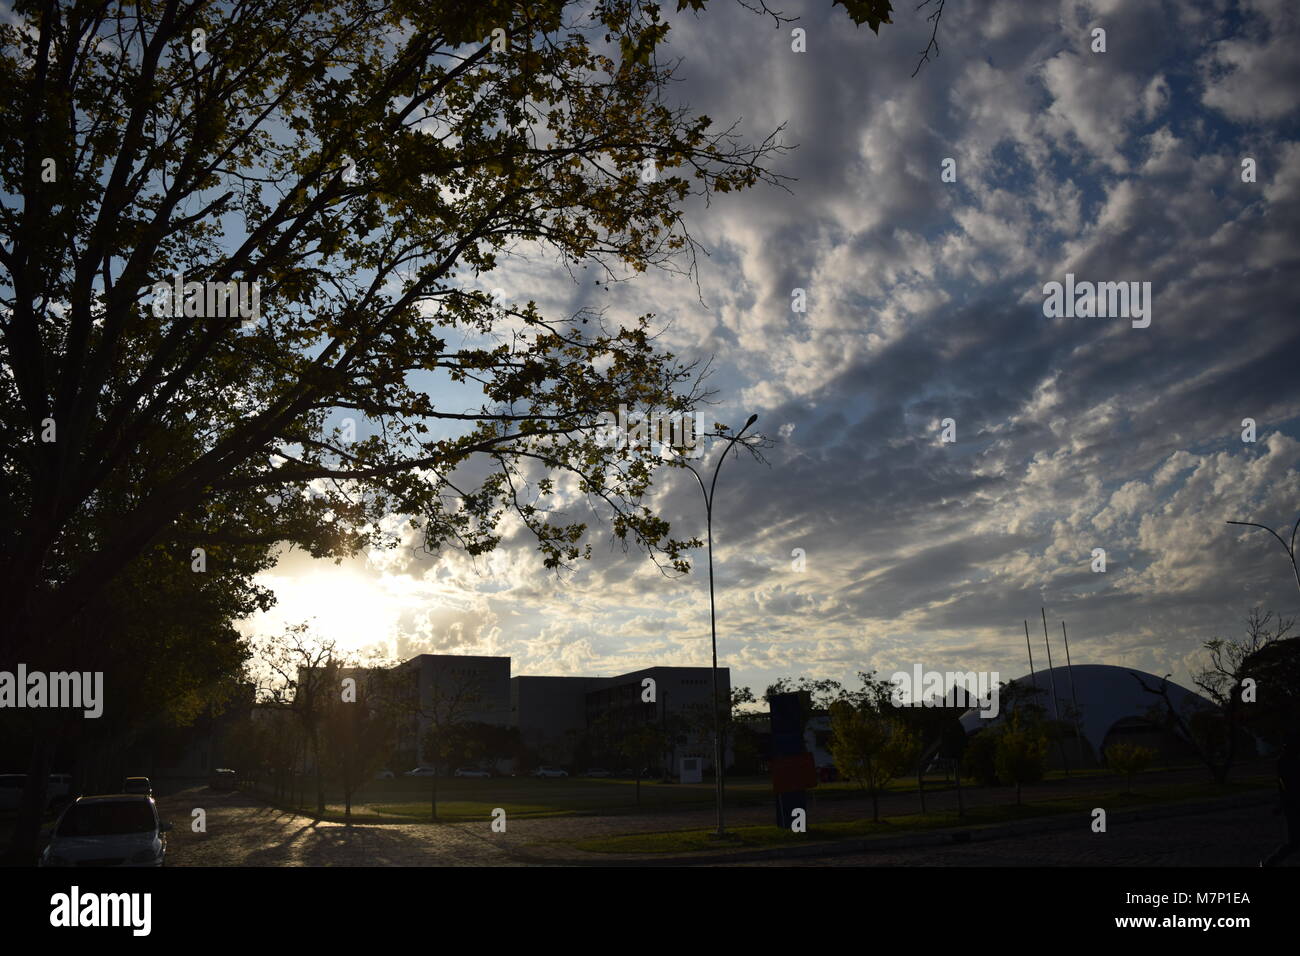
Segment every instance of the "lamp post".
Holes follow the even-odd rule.
[[[721,838],[725,837],[723,800],[724,786],[723,780],[724,772],[718,686],[717,641],[715,593],[712,551],[712,515],[714,496],[721,465],[734,445],[757,420],[757,414],[752,414],[739,431],[730,437],[716,465],[712,479],[707,489],[700,473],[686,461],[681,460],[681,464],[695,476],[703,494],[706,508],[712,660],[712,686],[717,829],[716,837]]]

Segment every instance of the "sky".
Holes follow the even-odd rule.
[[[765,464],[738,457],[723,468],[714,516],[720,664],[758,691],[782,675],[844,679],[866,670],[993,670],[1006,680],[1027,673],[1023,619],[1030,619],[1036,665],[1045,663],[1040,607],[1046,608],[1056,658],[1064,619],[1073,663],[1125,665],[1189,682],[1211,637],[1240,637],[1251,606],[1300,617],[1300,594],[1284,551],[1266,532],[1228,527],[1228,518],[1290,528],[1300,512],[1300,295],[1300,158],[1298,9],[1283,2],[949,2],[939,30],[940,54],[911,76],[930,32],[924,13],[903,2],[878,38],[820,0],[790,0],[779,8],[799,21],[784,26],[717,0],[703,14],[670,16],[669,52],[683,58],[671,96],[756,140],[785,123],[784,142],[798,147],[772,162],[790,191],[764,186],[688,207],[687,224],[706,249],[696,283],[658,272],[597,289],[549,262],[508,260],[486,282],[558,316],[586,306],[624,315],[655,312],[666,350],[712,362],[717,404],[705,418],[738,425],[752,412],[772,444]],[[613,546],[608,526],[591,528],[595,557],[571,572],[549,572],[521,527],[508,526],[504,544],[490,555],[424,554],[414,541],[336,565],[290,551],[262,582],[277,592],[278,606],[243,623],[251,635],[303,621],[346,647],[404,658],[420,652],[512,656],[514,674],[610,675],[650,665],[705,665],[710,657],[707,575],[668,579],[643,555]],[[1044,284],[1076,280],[1151,283],[1151,325],[1137,329],[1127,318],[1045,317]],[[704,534],[704,503],[691,476],[669,470],[649,501],[683,535]],[[792,51],[791,29],[805,30],[807,53]],[[1106,549],[1106,572],[1092,571],[1094,548]],[[1092,52],[1094,28],[1105,29],[1106,52]],[[792,311],[793,289],[805,290],[806,312]],[[942,420],[953,419],[956,441],[942,442]],[[1243,159],[1254,159],[1255,182],[1242,182]],[[1244,418],[1255,420],[1256,441],[1242,441]],[[941,177],[947,158],[955,161],[955,183]]]

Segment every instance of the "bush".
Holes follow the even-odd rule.
[[[996,767],[996,753],[998,732],[987,728],[977,733],[968,740],[962,758],[962,772],[967,778],[974,779],[980,786],[995,786],[999,782]]]
[[[1036,723],[1023,723],[1015,713],[996,739],[995,764],[997,775],[1004,783],[1015,783],[1018,806],[1021,801],[1021,789],[1024,784],[1037,782],[1044,777],[1048,741],[1043,729]]]
[[[1151,748],[1126,742],[1114,743],[1105,750],[1106,763],[1116,772],[1124,775],[1127,779],[1126,792],[1130,792],[1132,788],[1132,779],[1134,775],[1147,769],[1157,753]]]

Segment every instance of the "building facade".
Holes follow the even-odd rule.
[[[414,703],[412,717],[399,743],[407,749],[413,749],[421,766],[433,762],[426,753],[425,744],[430,727],[441,724],[482,723],[509,726],[512,720],[511,703],[510,657],[439,655],[417,655],[397,668],[408,678]]]
[[[657,666],[611,677],[573,677],[519,676],[511,679],[512,715],[525,745],[544,763],[568,764],[582,753],[583,735],[612,723],[622,727],[658,723],[669,741],[667,750],[655,760],[656,769],[669,769],[675,773],[683,757],[702,757],[705,769],[713,768],[713,748],[711,730],[712,670],[705,667],[673,667]],[[725,707],[730,695],[729,669],[718,669],[718,697]]]
[[[701,758],[704,769],[712,769],[713,749],[711,726],[712,670],[706,667],[652,667],[611,677],[511,675],[511,657],[499,657],[423,654],[394,667],[385,692],[397,695],[401,723],[396,751],[413,757],[421,767],[436,764],[426,745],[432,728],[440,725],[485,724],[516,729],[528,763],[571,766],[579,773],[589,768],[574,763],[593,754],[592,740],[628,731],[638,725],[655,725],[666,741],[664,753],[644,757],[653,770],[677,773],[682,758]],[[729,670],[719,668],[718,697],[725,704],[730,694]],[[525,769],[496,759],[496,770]]]

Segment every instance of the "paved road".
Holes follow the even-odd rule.
[[[1076,831],[1067,830],[1017,836],[959,846],[923,847],[775,861],[767,860],[747,865],[816,866],[1085,866],[1127,867],[1148,866],[1255,866],[1276,847],[1282,837],[1282,817],[1272,814],[1270,804],[1185,816],[1113,824],[1105,834],[1093,834],[1085,821]],[[1300,854],[1295,854],[1283,865],[1300,866]]]
[[[196,788],[159,801],[161,816],[176,826],[169,839],[168,866],[500,866],[523,865],[503,841],[494,842],[487,826],[441,826],[389,824],[378,826],[352,826],[320,821],[268,807],[246,794]],[[192,831],[192,809],[201,807],[206,813],[206,833]]]
[[[195,789],[160,801],[160,810],[177,826],[169,842],[169,865],[224,866],[514,866],[548,862],[562,865],[571,851],[543,844],[542,840],[581,833],[625,832],[652,818],[663,829],[665,818],[590,817],[516,821],[508,834],[492,833],[487,823],[445,825],[401,824],[347,826],[308,818],[267,807],[248,795]],[[1113,823],[1108,834],[1092,834],[1085,820],[1078,831],[1058,831],[1004,838],[960,846],[920,847],[726,865],[853,866],[1253,866],[1281,840],[1281,820],[1267,804],[1164,819]],[[207,833],[193,833],[189,823],[194,806],[207,810]],[[590,862],[617,861],[592,854]],[[674,816],[666,825],[685,825]]]

